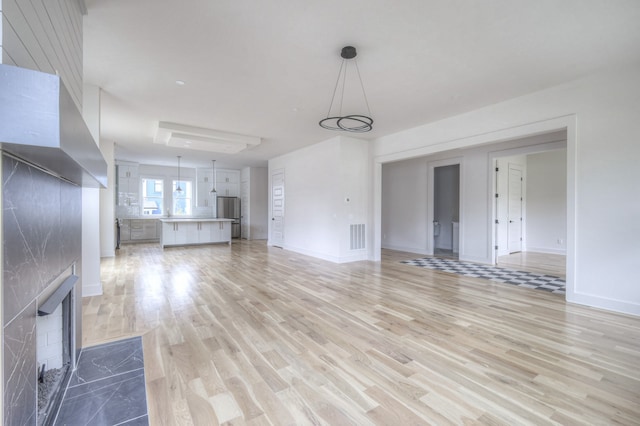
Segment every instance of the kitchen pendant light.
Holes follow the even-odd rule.
[[[216,184],[215,165],[215,160],[212,160],[212,178],[213,186],[210,192],[212,194],[216,194]]]
[[[180,186],[180,164],[181,156],[177,156],[178,160],[178,175],[177,186],[175,190],[176,192],[180,193],[182,192],[182,188]]]
[[[358,133],[364,133],[372,130],[373,121],[366,95],[355,56],[357,56],[356,48],[352,46],[344,46],[341,52],[342,61],[333,95],[326,118],[320,121],[319,125],[325,129]],[[368,115],[356,114],[343,115],[342,111],[347,75],[348,61],[353,60],[357,74]],[[339,109],[337,115],[332,115],[338,87],[341,87],[341,93],[339,101]]]

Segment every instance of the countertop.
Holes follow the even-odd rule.
[[[224,218],[176,218],[172,217],[170,218],[159,218],[158,220],[162,222],[170,223],[175,222],[209,222],[234,222],[234,219]]]

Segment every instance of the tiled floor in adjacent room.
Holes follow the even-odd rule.
[[[143,355],[141,337],[136,337],[82,349],[76,370],[72,373],[55,425],[149,425],[146,398]]]

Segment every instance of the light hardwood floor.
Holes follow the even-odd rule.
[[[227,245],[164,249],[156,245],[123,246],[116,258],[102,260],[103,296],[83,298],[83,333],[85,346],[142,334],[151,425],[221,424],[274,425],[329,424],[333,425],[488,424],[637,424],[640,420],[640,319],[567,303],[557,295],[478,279],[462,277],[398,263],[417,255],[385,251],[382,262],[331,263],[266,246],[264,242],[237,242]]]
[[[498,266],[524,271],[542,273],[556,276],[565,279],[566,277],[566,256],[562,255],[532,252],[519,252],[498,257],[497,262]]]

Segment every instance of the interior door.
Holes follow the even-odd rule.
[[[273,246],[282,247],[284,242],[284,204],[285,200],[284,187],[284,170],[276,170],[272,175],[272,191],[271,195],[272,199],[271,239],[271,243]]]
[[[508,249],[509,253],[513,253],[522,251],[522,229],[523,223],[522,219],[523,191],[523,186],[522,169],[514,165],[509,165],[508,186]]]

